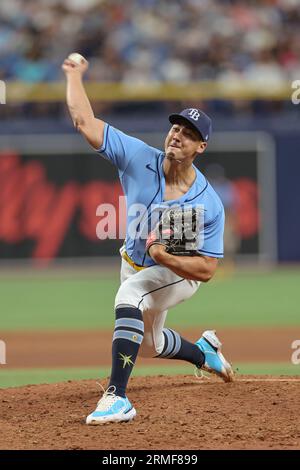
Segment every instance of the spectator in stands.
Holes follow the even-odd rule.
[[[131,82],[168,81],[184,81],[210,79],[217,80],[229,63],[238,68],[241,76],[251,80],[262,81],[272,79],[278,83],[291,78],[300,67],[300,2],[289,0],[263,0],[259,1],[231,0],[183,0],[175,2],[164,0],[131,0],[124,2],[120,0],[44,0],[11,0],[0,4],[0,65],[6,79],[30,81],[55,80],[60,78],[60,67],[55,67],[69,51],[77,50],[93,63],[90,79]]]

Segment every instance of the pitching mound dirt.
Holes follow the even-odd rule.
[[[100,389],[94,381],[69,382],[50,385],[36,385],[19,388],[0,389],[0,449],[104,449],[108,450],[123,449],[168,449],[300,449],[299,400],[300,378],[294,377],[239,376],[234,383],[225,384],[217,379],[198,380],[190,376],[156,376],[158,377],[131,378],[128,395],[138,412],[136,419],[130,423],[110,424],[94,427],[90,427],[85,424],[85,417],[93,410],[100,395]]]

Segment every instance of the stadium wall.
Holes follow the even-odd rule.
[[[298,176],[300,172],[300,161],[298,153],[300,146],[300,138],[297,126],[299,121],[294,117],[288,121],[280,119],[264,119],[214,120],[214,129],[217,133],[221,131],[230,136],[233,130],[238,135],[244,132],[262,132],[270,137],[274,143],[276,167],[276,191],[274,195],[276,212],[276,253],[278,261],[283,262],[300,261],[300,247],[298,242],[300,230],[300,222],[297,216],[300,199],[300,187],[298,183]],[[60,241],[62,247],[60,251],[54,251],[55,237],[50,232],[43,242],[45,246],[53,246],[53,252],[49,251],[50,256],[74,256],[74,249],[80,255],[88,256],[96,254],[101,255],[114,253],[117,241],[108,241],[99,244],[95,239],[92,243],[97,243],[97,248],[92,248],[91,242],[92,238],[91,227],[96,227],[97,219],[88,211],[80,221],[78,210],[76,215],[81,232],[85,236],[73,245],[72,239],[75,229],[74,222],[69,221],[69,232],[67,237]],[[43,159],[43,163],[51,180],[56,182],[58,186],[68,179],[68,175],[72,174],[74,180],[81,184],[87,184],[93,175],[97,175],[99,162],[94,158],[85,161],[78,155],[72,159],[69,168],[59,162],[59,148],[57,155],[48,156]],[[29,140],[33,129],[36,134],[66,133],[75,136],[73,129],[67,121],[57,122],[46,120],[38,122],[20,120],[13,123],[4,122],[0,132],[1,136],[1,160],[3,165],[3,157],[10,151],[6,135],[24,136],[24,145]],[[109,122],[127,132],[135,134],[151,130],[155,132],[166,132],[169,126],[162,117],[154,120],[150,117],[132,116],[117,116],[107,117]],[[34,249],[34,240],[29,238],[20,245],[20,240],[22,229],[22,220],[20,219],[14,235],[15,239],[11,238],[9,243],[4,243],[0,233],[0,258],[6,259],[32,256]],[[112,194],[109,190],[105,191],[105,181],[110,184],[116,177],[109,164],[101,162],[102,186],[96,188],[95,184],[80,191],[82,199],[80,204],[86,207],[91,198],[97,198],[97,194]],[[71,194],[78,193],[78,186],[68,186],[69,196],[69,211],[75,199]],[[7,221],[1,216],[3,209],[0,213],[0,227],[3,235]],[[251,253],[255,248],[255,236],[244,253]],[[269,215],[265,213],[263,223],[272,226],[273,220],[268,220]],[[244,154],[244,160],[246,167],[251,156]],[[121,190],[116,182],[115,195],[119,196]],[[43,256],[44,250],[37,250],[35,257]],[[2,199],[2,207],[9,202]],[[30,157],[24,156],[25,161],[29,161]],[[52,216],[55,221],[56,217],[54,211]],[[240,173],[244,165],[240,165]],[[274,170],[270,166],[270,173]],[[264,187],[264,180],[260,183]],[[87,196],[84,201],[84,192]],[[247,168],[247,173],[252,171]],[[31,226],[30,230],[35,231]],[[235,165],[234,161],[231,166]]]

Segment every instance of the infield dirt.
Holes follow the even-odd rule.
[[[0,389],[0,449],[104,449],[109,450],[122,449],[167,449],[300,449],[300,426],[299,411],[300,377],[243,376],[237,375],[234,383],[225,384],[218,378],[198,380],[192,375],[180,376],[132,377],[129,384],[128,395],[138,414],[133,422],[90,427],[85,424],[85,417],[94,409],[102,391],[95,380],[73,381],[48,385],[34,385],[18,388]],[[109,365],[111,360],[111,331],[63,332],[28,332],[4,332],[9,354],[8,369],[42,367]],[[289,361],[291,352],[291,342],[295,335],[295,328],[254,329],[222,329],[218,331],[224,344],[224,354],[234,363],[240,361]],[[195,341],[195,330],[185,330],[183,336]],[[139,364],[157,364],[157,359],[138,359]],[[180,361],[166,361],[162,362],[175,365]],[[102,386],[106,387],[107,379],[101,379]]]
[[[131,378],[128,394],[138,413],[136,419],[129,423],[115,423],[102,426],[90,427],[85,424],[85,417],[93,410],[100,395],[100,391],[94,381],[69,382],[49,385],[34,385],[20,388],[0,389],[0,449],[104,449],[108,450],[123,449],[168,449],[300,449],[299,401],[300,383],[299,377],[277,377],[239,376],[234,383],[225,384],[216,378],[198,380],[192,376],[156,376]]]

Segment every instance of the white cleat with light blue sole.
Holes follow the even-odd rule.
[[[104,393],[101,399],[100,399],[94,412],[91,413],[86,419],[86,424],[91,425],[99,425],[104,424],[110,422],[119,422],[130,421],[136,417],[136,411],[131,404],[127,397],[123,398],[115,395],[115,387],[111,385]]]
[[[205,357],[205,362],[200,369],[217,375],[222,378],[226,382],[232,382],[234,378],[234,374],[232,368],[230,364],[224,357],[221,352],[221,347],[222,345],[216,334],[215,330],[208,330],[203,333],[201,338],[195,343],[200,349],[203,353]]]

